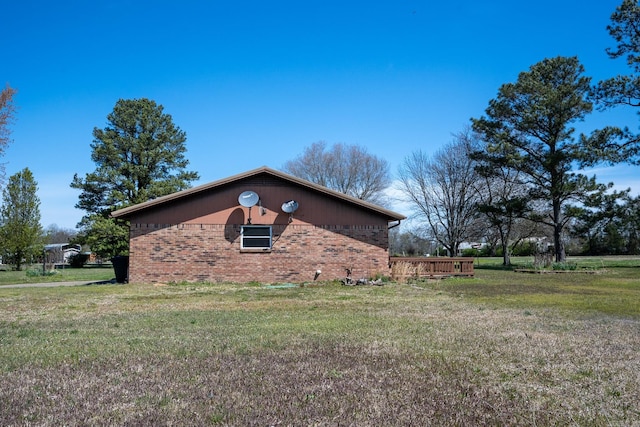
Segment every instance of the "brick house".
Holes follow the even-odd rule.
[[[263,167],[112,212],[112,217],[129,220],[130,227],[129,281],[141,283],[182,281],[235,282],[311,282],[319,272],[319,280],[343,278],[347,268],[352,269],[354,277],[372,277],[378,274],[389,275],[388,230],[399,223],[405,216],[267,167]]]

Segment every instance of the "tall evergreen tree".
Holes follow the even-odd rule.
[[[576,220],[572,227],[576,236],[580,236],[584,242],[583,253],[590,255],[604,255],[627,254],[630,248],[628,237],[633,238],[627,233],[630,217],[627,212],[633,201],[628,190],[620,192],[611,190],[605,193],[594,194],[584,199],[582,204],[573,208]]]
[[[631,73],[626,75],[619,75],[599,82],[592,90],[592,98],[599,109],[603,110],[619,106],[640,107],[640,3],[636,0],[624,0],[611,16],[611,23],[607,28],[610,34],[616,41],[617,45],[614,49],[609,48],[605,51],[611,59],[625,57],[627,65],[631,68]],[[606,154],[606,159],[612,163],[624,161],[640,164],[640,136],[627,127],[623,129],[608,127],[584,138],[584,143],[591,146],[590,152],[597,153],[601,157]]]
[[[70,187],[82,190],[76,207],[87,212],[80,224],[87,243],[102,257],[113,256],[127,251],[128,224],[116,221],[108,216],[112,211],[188,188],[191,182],[199,178],[197,173],[185,170],[189,162],[186,158],[186,133],[174,124],[171,116],[163,112],[163,107],[148,99],[121,100],[116,103],[112,113],[107,116],[108,124],[104,129],[94,128],[91,157],[96,165],[96,170],[82,178],[75,174]]]
[[[576,163],[594,155],[589,148],[573,137],[574,129],[571,125],[581,120],[592,111],[592,104],[586,99],[590,89],[590,79],[583,75],[584,69],[577,58],[556,57],[544,60],[532,66],[529,71],[520,73],[516,82],[501,85],[496,99],[490,101],[484,118],[472,119],[474,128],[488,144],[486,155],[483,159],[485,163],[503,167],[507,166],[518,170],[523,183],[531,188],[529,195],[531,200],[543,201],[547,206],[543,215],[529,217],[553,229],[555,260],[562,263],[566,258],[563,236],[566,226],[571,218],[567,209],[571,201],[577,201],[589,194],[606,190],[606,186],[597,183],[594,177],[590,178],[572,171]]]
[[[30,170],[26,168],[11,176],[6,187],[3,191],[3,204],[0,210],[0,241],[4,250],[4,257],[18,270],[22,268],[23,259],[29,259],[34,253],[39,253],[41,248],[36,245],[41,242],[42,232],[40,222],[41,218],[39,209],[40,203],[37,193],[37,184]]]

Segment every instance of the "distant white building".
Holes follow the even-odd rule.
[[[458,249],[459,252],[458,255],[461,255],[463,250],[473,249],[480,250],[488,246],[488,243],[484,242],[461,242]]]
[[[77,244],[61,243],[57,243],[55,244],[51,244],[45,245],[44,249],[46,258],[46,263],[53,264],[68,264],[71,256],[81,253],[81,246]]]

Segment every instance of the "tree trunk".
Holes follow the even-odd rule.
[[[23,254],[22,251],[18,250],[15,255],[16,257],[15,261],[15,265],[16,271],[21,271]]]
[[[510,256],[508,240],[509,232],[505,232],[501,227],[499,227],[500,239],[500,243],[502,248],[503,254],[503,266],[510,266]],[[510,230],[510,227],[507,229]]]
[[[554,197],[553,202],[553,223],[555,262],[565,262],[566,258],[564,243],[562,239],[562,231],[563,227],[561,219],[561,201],[557,198]]]
[[[510,266],[510,258],[509,245],[507,244],[502,244],[503,256],[503,266]]]
[[[566,256],[564,244],[562,237],[562,226],[557,223],[554,227],[554,240],[555,262],[566,262]]]

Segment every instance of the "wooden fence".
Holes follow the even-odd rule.
[[[458,257],[454,258],[446,257],[390,257],[390,263],[393,280],[406,279],[412,277],[419,278],[424,277],[431,278],[440,277],[459,276],[474,277],[474,259],[470,257]]]

